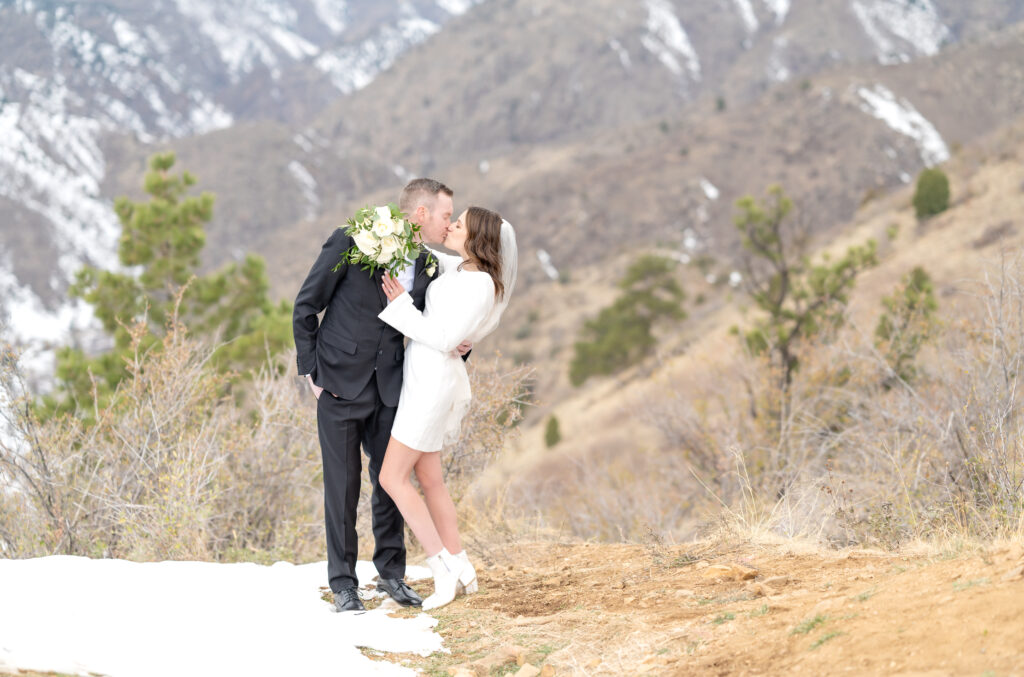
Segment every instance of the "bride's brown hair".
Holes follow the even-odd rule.
[[[502,275],[501,230],[503,218],[495,212],[479,207],[472,206],[467,209],[466,221],[467,237],[464,248],[471,258],[469,262],[474,263],[480,270],[489,274],[494,284],[496,298],[501,299],[505,293]]]

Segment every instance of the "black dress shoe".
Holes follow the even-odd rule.
[[[334,603],[337,611],[340,612],[352,611],[365,612],[366,610],[359,597],[357,590],[353,585],[334,593]]]
[[[401,578],[393,579],[384,579],[382,578],[378,580],[377,589],[386,593],[396,602],[403,606],[422,606],[422,600],[416,592]]]

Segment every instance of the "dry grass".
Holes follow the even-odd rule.
[[[21,556],[59,553],[144,559],[216,559],[260,551],[300,560],[315,554],[322,500],[312,418],[299,404],[299,389],[282,377],[284,361],[266,365],[241,392],[230,393],[227,379],[206,366],[214,347],[189,337],[185,327],[173,320],[162,343],[146,352],[141,349],[143,327],[134,329],[135,349],[129,364],[130,377],[123,381],[106,409],[93,411],[94,425],[72,415],[41,423],[32,415],[32,397],[17,374],[15,359],[6,361],[3,382],[6,404],[3,414],[16,435],[0,443],[0,475],[6,491],[0,533],[8,552]]]
[[[323,492],[320,455],[312,396],[302,381],[289,374],[294,354],[269,360],[246,384],[231,391],[230,380],[206,366],[216,346],[191,338],[183,325],[172,320],[164,340],[152,349],[142,350],[143,327],[137,327],[128,378],[120,384],[107,409],[92,411],[93,425],[73,415],[40,423],[32,411],[33,396],[19,375],[16,351],[7,345],[0,361],[0,412],[7,430],[0,444],[0,555],[17,557],[68,554],[150,560],[165,559],[307,561],[323,558]],[[446,471],[455,497],[461,496],[497,453],[518,419],[528,369],[501,370],[498,361],[477,358],[469,371],[476,396],[457,447],[446,451]],[[365,547],[371,547],[369,482],[365,472],[359,519]]]
[[[1024,356],[1024,264],[1009,260],[973,282],[960,282],[957,294],[940,300],[943,321],[918,358],[918,372],[911,383],[898,378],[875,344],[873,334],[853,322],[803,350],[800,369],[788,394],[789,407],[778,407],[779,393],[766,363],[741,352],[738,340],[718,359],[687,371],[682,379],[660,377],[660,387],[638,391],[618,413],[619,423],[603,440],[590,443],[585,454],[553,454],[507,479],[505,512],[578,537],[642,542],[650,530],[677,541],[699,535],[767,541],[796,537],[835,546],[862,545],[892,549],[917,541],[981,543],[1024,535],[1024,411],[1019,393]],[[629,437],[631,430],[657,430],[661,444],[649,445]]]

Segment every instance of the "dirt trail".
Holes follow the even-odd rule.
[[[972,675],[1024,675],[1024,546],[1015,544],[969,554],[924,556],[863,551],[801,553],[785,547],[655,547],[584,544],[531,544],[509,549],[501,559],[516,566],[479,567],[480,591],[436,612],[441,621],[438,628],[452,654],[406,661],[429,675],[444,675],[460,664],[472,674],[513,674],[520,668],[500,658],[501,647],[516,646],[521,659],[552,674],[750,675],[785,674]]]

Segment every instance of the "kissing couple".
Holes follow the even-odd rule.
[[[459,594],[477,591],[476,573],[460,540],[455,507],[445,485],[439,453],[444,445],[458,440],[462,418],[469,408],[471,393],[465,362],[473,345],[496,328],[518,277],[515,231],[497,212],[469,206],[453,224],[453,190],[433,179],[412,180],[402,191],[399,208],[418,229],[422,245],[442,245],[458,254],[454,256],[434,250],[423,251],[393,278],[382,269],[371,272],[351,263],[335,267],[343,253],[355,244],[341,227],[327,239],[296,296],[293,317],[298,373],[306,378],[317,401],[317,424],[322,454],[329,583],[337,611],[365,611],[358,595],[356,513],[360,490],[361,446],[368,458],[372,492],[373,562],[380,577],[377,587],[402,605],[433,609],[449,603]],[[434,593],[424,601],[405,581],[406,555],[403,524],[407,522],[424,550],[434,579]],[[422,498],[409,479],[414,470],[423,494]],[[428,266],[428,256],[433,256],[440,265]]]

